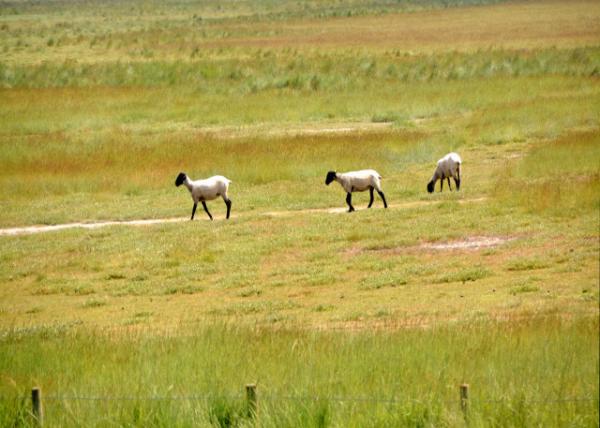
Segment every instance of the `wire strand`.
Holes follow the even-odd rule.
[[[44,400],[53,401],[207,401],[213,399],[225,399],[242,400],[247,398],[243,395],[239,394],[235,395],[198,395],[173,396],[90,396],[68,395],[50,395],[44,396]],[[323,401],[357,403],[392,404],[422,403],[427,401],[416,399],[405,399],[340,396],[296,395],[285,395],[270,394],[266,395],[259,395],[259,400],[270,401]],[[550,404],[584,402],[591,402],[598,401],[598,398],[586,397],[566,397],[568,398],[544,400],[518,400],[519,403],[528,404]],[[495,404],[508,403],[514,401],[508,398],[506,399],[486,399],[468,398],[468,402],[475,405],[482,404]],[[27,396],[0,396],[0,400],[27,399]],[[458,398],[455,400],[440,400],[435,402],[441,402],[446,404],[461,403]]]

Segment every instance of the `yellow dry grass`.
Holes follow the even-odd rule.
[[[41,64],[47,62],[75,61],[80,64],[87,63],[116,62],[126,59],[142,62],[160,60],[193,60],[198,58],[192,52],[205,56],[217,53],[220,58],[226,57],[251,59],[260,55],[257,50],[273,48],[306,50],[337,49],[395,50],[412,53],[427,53],[445,51],[476,51],[482,49],[529,49],[549,47],[566,48],[596,45],[600,42],[600,2],[589,0],[568,1],[536,0],[471,7],[461,7],[404,13],[320,18],[290,18],[275,21],[226,19],[195,25],[188,14],[179,12],[170,13],[167,20],[163,14],[127,15],[115,15],[110,19],[91,16],[70,18],[62,14],[0,16],[0,23],[17,32],[7,33],[7,37],[0,40],[3,62],[7,64]],[[86,34],[86,28],[95,28],[94,35]],[[60,29],[66,25],[74,27],[69,31]]]
[[[390,48],[413,51],[462,50],[473,50],[491,48],[535,48],[552,46],[567,47],[597,44],[600,40],[600,2],[587,0],[567,2],[552,1],[519,2],[481,7],[467,7],[379,16],[368,16],[337,18],[325,20],[294,21],[278,24],[274,36],[260,37],[231,38],[208,42],[207,46],[218,47],[231,46],[274,47],[321,47],[336,48],[345,47]],[[268,29],[273,30],[273,24],[260,24],[265,33]]]

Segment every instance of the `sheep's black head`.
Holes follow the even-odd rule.
[[[180,186],[185,180],[186,178],[186,174],[182,172],[180,172],[176,179],[175,184],[176,186]]]
[[[459,179],[455,180],[456,186],[456,187],[457,192],[460,188],[461,181],[462,180]]]
[[[326,185],[328,185],[335,180],[336,176],[336,172],[334,171],[329,171],[327,174],[325,182]]]
[[[427,190],[429,193],[433,193],[434,189],[435,181],[431,180],[427,185]]]

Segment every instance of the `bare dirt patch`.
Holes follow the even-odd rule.
[[[340,135],[355,133],[363,133],[388,131],[392,129],[393,123],[389,122],[380,123],[370,122],[325,122],[321,123],[307,123],[299,126],[275,127],[269,124],[252,125],[237,127],[218,126],[210,127],[196,128],[195,131],[215,138],[232,139],[254,137],[269,137],[273,138],[311,136]]]
[[[279,124],[265,123],[235,126],[199,126],[192,122],[172,122],[156,124],[142,121],[134,124],[121,125],[120,129],[127,132],[150,134],[168,131],[192,133],[214,139],[231,140],[251,138],[271,138],[336,135],[343,135],[357,133],[367,133],[388,132],[393,130],[393,122],[307,122],[300,125],[296,124],[287,126]]]
[[[489,248],[493,248],[501,245],[507,242],[518,239],[514,237],[488,236],[472,236],[464,239],[445,242],[425,243],[415,246],[401,246],[377,248],[363,248],[356,246],[352,246],[343,253],[349,258],[356,256],[364,252],[376,252],[383,255],[392,255],[422,250],[445,251],[477,251]]]
[[[275,217],[291,216],[298,214],[313,214],[318,213],[341,214],[347,213],[348,209],[345,205],[337,207],[321,208],[317,208],[298,210],[276,211],[270,211],[262,213],[263,215]],[[439,204],[447,201],[444,200],[419,200],[421,201],[416,201],[401,203],[396,203],[388,204],[388,209],[408,209]],[[461,204],[468,203],[475,203],[485,201],[487,197],[479,197],[481,198],[463,199],[462,198],[455,201]],[[355,207],[355,211],[361,211],[369,209],[363,206],[361,207]],[[382,205],[380,205],[370,209],[380,209]]]
[[[492,237],[480,236],[472,236],[462,240],[458,240],[447,242],[425,243],[420,245],[421,249],[448,251],[449,250],[470,250],[475,251],[487,248],[497,247],[498,246],[515,239],[514,237],[500,237],[496,236]]]
[[[109,226],[121,225],[134,226],[142,226],[178,222],[188,220],[185,218],[169,218],[165,219],[153,219],[141,220],[119,221],[111,221],[88,223],[71,223],[52,225],[42,225],[19,227],[0,229],[0,236],[13,236],[49,232],[75,228],[90,229],[96,229]]]

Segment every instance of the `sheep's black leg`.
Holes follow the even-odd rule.
[[[226,219],[229,219],[230,215],[231,206],[232,204],[231,200],[225,200],[225,203],[227,207],[227,212]]]
[[[382,200],[384,204],[384,208],[387,208],[387,203],[383,192],[382,191],[378,191],[378,193]]]
[[[368,208],[372,208],[371,207],[374,201],[374,188],[372,187],[369,188],[370,196],[370,201],[368,205]]]
[[[197,204],[198,203],[194,203],[192,213],[191,220],[195,219],[194,218],[195,212],[196,212]]]
[[[351,193],[347,193],[346,202],[347,203],[349,207],[349,211],[347,212],[351,212],[355,211],[354,207],[352,206],[351,199]]]
[[[444,180],[443,177],[440,181],[441,185],[440,188],[440,192],[444,191],[443,190],[443,186]]]
[[[202,204],[205,211],[208,215],[211,221],[213,220],[212,216],[209,211],[206,205],[205,201],[202,201]]]
[[[460,187],[460,183],[461,183],[460,179],[454,178],[454,179],[456,186],[456,190],[459,191]]]
[[[452,191],[450,179],[450,177],[447,177],[448,186],[450,191]]]

